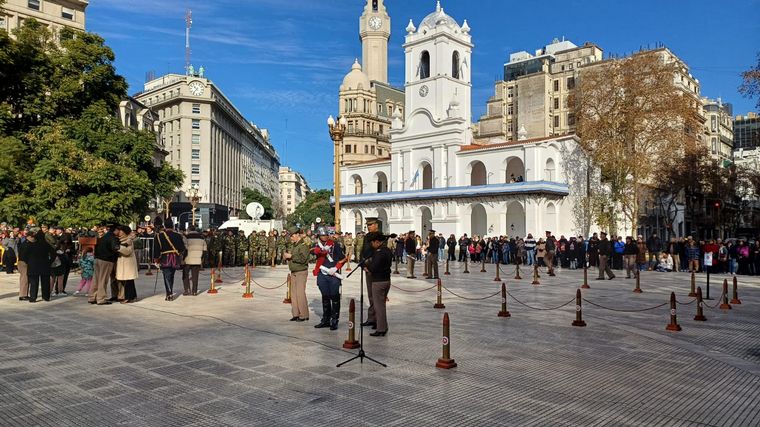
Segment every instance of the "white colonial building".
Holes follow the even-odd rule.
[[[537,234],[549,229],[558,235],[578,234],[576,204],[577,196],[587,189],[586,162],[577,146],[574,135],[528,140],[523,133],[518,141],[492,141],[484,145],[473,144],[471,113],[471,57],[473,46],[467,21],[460,25],[443,11],[439,3],[435,11],[426,17],[417,27],[410,21],[404,46],[406,57],[405,111],[403,118],[397,112],[392,123],[390,157],[341,167],[341,220],[345,231],[360,231],[366,218],[375,217],[381,220],[384,231],[399,233],[413,230],[423,234],[432,229],[443,234],[464,234],[525,236],[528,231]]]

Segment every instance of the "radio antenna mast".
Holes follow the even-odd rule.
[[[191,49],[190,44],[190,30],[192,26],[192,13],[191,9],[187,9],[185,14],[186,30],[185,60],[185,68],[186,74],[190,74]]]

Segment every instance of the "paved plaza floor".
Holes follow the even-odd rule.
[[[497,317],[501,302],[493,265],[472,267],[466,275],[458,263],[444,279],[444,292],[445,310],[435,309],[435,282],[394,277],[388,305],[389,335],[379,338],[365,336],[366,354],[388,364],[387,369],[367,361],[336,368],[336,364],[356,354],[341,347],[347,336],[348,299],[359,295],[358,273],[344,282],[340,330],[314,329],[322,307],[313,276],[307,286],[312,319],[305,323],[290,322],[290,306],[282,303],[286,288],[268,289],[254,285],[255,298],[242,299],[242,268],[225,270],[219,294],[164,300],[160,278],[156,295],[152,295],[156,276],[141,276],[137,285],[140,301],[130,305],[90,306],[84,297],[69,296],[35,304],[17,301],[17,276],[0,275],[0,425],[37,426],[318,426],[665,425],[760,426],[760,279],[739,277],[740,304],[727,311],[705,308],[706,322],[695,322],[695,303],[676,307],[681,332],[668,332],[669,306],[639,312],[613,311],[647,309],[667,302],[673,290],[681,303],[688,303],[689,275],[684,273],[643,273],[641,294],[633,294],[634,281],[624,279],[621,271],[613,281],[592,281],[582,297],[605,308],[583,302],[584,327],[574,327],[576,290],[582,282],[582,270],[560,270],[555,278],[542,274],[540,286],[533,286],[526,270],[522,280],[514,280],[514,266],[501,274],[508,286],[510,318]],[[451,320],[451,355],[459,366],[449,371],[434,367],[441,354],[442,313],[448,312]],[[275,287],[286,281],[286,268],[256,268],[251,276],[260,286]],[[717,303],[723,276],[712,276],[710,305]],[[201,274],[202,290],[208,289],[210,270]],[[73,293],[79,278],[72,275],[67,290]],[[697,275],[698,284],[704,287],[705,275]],[[178,277],[174,290],[183,288]],[[568,304],[556,310],[538,310]]]

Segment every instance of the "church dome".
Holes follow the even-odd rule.
[[[359,89],[370,90],[371,85],[369,78],[362,70],[361,66],[358,62],[358,59],[356,59],[353,65],[351,70],[344,78],[342,86],[346,89]]]
[[[419,27],[419,31],[423,31],[423,27],[427,27],[429,29],[433,29],[440,26],[449,28],[453,30],[457,30],[462,29],[453,18],[446,14],[438,1],[436,7],[436,11],[430,14],[424,18]]]

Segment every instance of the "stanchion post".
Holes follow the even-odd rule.
[[[244,277],[241,286],[246,286],[249,272],[248,274],[248,251],[244,251]]]
[[[398,268],[399,262],[398,257],[396,257],[395,262],[395,269],[393,273],[395,275],[399,275],[400,273]]]
[[[349,304],[349,310],[348,333],[348,338],[344,342],[342,347],[346,349],[355,349],[360,347],[360,343],[355,339],[355,301],[352,297]]]
[[[670,323],[667,325],[666,330],[671,331],[680,331],[682,330],[681,326],[677,323],[676,308],[676,297],[674,292],[671,292],[670,301]]]
[[[443,320],[442,352],[442,357],[437,360],[436,366],[437,368],[446,369],[451,369],[457,366],[455,360],[451,358],[450,351],[450,324],[449,317],[448,313],[444,313]]]
[[[732,296],[732,300],[729,302],[733,305],[740,305],[741,303],[740,299],[738,297],[738,288],[737,290],[738,284],[737,277],[735,276],[733,277]]]
[[[501,297],[502,295],[501,304],[501,309],[498,314],[498,317],[511,317],[511,315],[507,308],[507,299],[506,286],[504,282],[502,282],[501,287]]]
[[[731,305],[729,304],[728,297],[728,284],[727,279],[724,279],[722,293],[722,302],[719,307],[719,308],[724,310],[728,310],[732,309]]]
[[[693,271],[691,272],[690,285],[690,291],[688,295],[690,297],[695,297],[697,296],[696,291],[696,279],[695,272]]]
[[[468,274],[470,273],[469,268],[469,256],[465,256],[465,269],[463,272],[463,274]]]
[[[284,304],[291,304],[291,293],[292,279],[292,275],[289,273],[286,280],[286,285],[287,289],[286,290],[286,296],[284,300],[283,301]]]
[[[632,291],[635,293],[640,293],[644,292],[641,290],[640,284],[640,280],[641,272],[642,271],[639,270],[635,271],[635,289]]]
[[[496,271],[496,275],[493,281],[497,282],[501,282],[500,273],[500,264],[497,260],[497,262],[495,265]]]
[[[209,294],[216,294],[219,292],[218,291],[215,286],[216,282],[216,276],[215,272],[212,272],[211,278],[211,282],[210,289],[206,292]]]
[[[485,266],[485,258],[484,255],[481,264],[482,264],[480,272],[483,273],[487,272],[486,271]]]
[[[533,278],[532,285],[540,285],[538,271],[538,267],[537,263],[534,263],[533,274]]]
[[[582,318],[582,301],[581,290],[577,288],[576,295],[576,319],[572,322],[572,326],[582,327],[586,327],[586,323]]]
[[[587,266],[584,265],[583,272],[583,283],[581,287],[583,289],[590,289],[590,287],[588,283],[588,270]]]
[[[218,251],[218,261],[216,279],[215,283],[223,283],[223,281],[221,277],[223,267],[223,263],[222,256],[223,256],[222,251]]]
[[[710,300],[710,273],[709,268],[705,267],[706,269],[706,292],[705,299]]]
[[[245,292],[242,297],[246,299],[252,299],[253,297],[253,293],[251,289],[251,280],[250,271],[246,262],[244,273],[246,289]],[[246,254],[247,256],[247,251]]]
[[[702,296],[701,287],[697,287],[696,297],[697,299],[696,303],[697,305],[697,313],[695,317],[694,318],[695,321],[705,321],[707,320],[703,312],[703,305],[702,307],[703,301]]]
[[[152,260],[148,260],[150,261],[148,265],[148,273],[147,271],[146,276],[151,276],[153,275],[152,270]]]
[[[447,257],[446,262],[444,275],[450,275],[449,266],[449,259],[447,254]]]
[[[445,306],[442,302],[442,282],[440,278],[437,281],[437,299],[435,305],[434,303],[434,308],[437,309],[443,309],[446,307]]]
[[[522,278],[520,274],[520,263],[517,263],[516,266],[515,275],[514,279],[517,280],[521,280]]]

